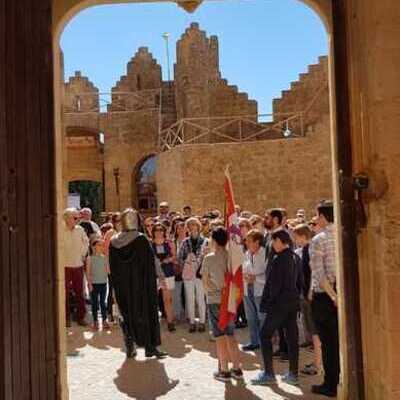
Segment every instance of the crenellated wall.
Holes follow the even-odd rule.
[[[177,43],[176,48],[177,62],[174,67],[175,71],[176,94],[177,114],[178,118],[199,117],[208,117],[210,114],[210,100],[209,85],[218,80],[220,76],[218,58],[218,41],[216,37],[207,38],[206,33],[200,30],[198,23],[192,23]]]
[[[106,209],[111,210],[136,205],[137,199],[135,177],[141,162],[149,156],[159,152],[159,128],[164,130],[179,122],[185,121],[181,134],[186,143],[191,140],[196,143],[183,149],[174,149],[159,156],[159,200],[168,199],[175,208],[188,202],[200,209],[206,208],[207,199],[212,200],[218,199],[221,194],[218,185],[208,181],[208,174],[199,173],[207,164],[214,165],[222,153],[222,146],[213,147],[213,143],[226,143],[230,162],[240,166],[243,174],[249,159],[258,166],[265,182],[270,179],[271,163],[275,163],[271,154],[281,154],[287,162],[287,181],[277,197],[266,194],[262,183],[259,195],[246,198],[246,181],[240,178],[239,191],[245,207],[261,211],[268,206],[290,198],[289,208],[308,207],[315,203],[319,193],[325,193],[329,198],[332,192],[326,189],[330,184],[330,169],[326,166],[322,184],[324,189],[315,193],[310,189],[310,198],[288,197],[292,176],[297,173],[298,165],[291,160],[297,157],[316,158],[315,134],[328,142],[330,128],[328,123],[329,109],[327,65],[327,57],[321,57],[318,64],[310,66],[307,73],[301,74],[299,81],[291,84],[291,89],[282,92],[282,98],[273,100],[274,121],[270,123],[258,123],[258,103],[223,78],[219,68],[219,45],[217,36],[207,36],[197,23],[192,23],[178,41],[176,45],[177,60],[174,69],[174,80],[169,82],[163,81],[161,67],[146,47],[140,47],[132,59],[128,63],[126,72],[111,90],[111,102],[104,112],[99,112],[98,90],[87,78],[78,73],[65,84],[65,130],[80,128],[104,133],[104,176]],[[304,129],[313,139],[299,139],[294,142],[282,141],[282,126],[270,127],[282,118],[280,113],[293,113],[303,111]],[[68,170],[82,171],[87,169],[88,160],[93,158],[84,150],[75,149],[67,164]],[[255,136],[247,143],[232,146],[232,143],[264,128],[266,132],[259,136]],[[76,95],[83,92],[91,92],[80,110],[76,109]],[[199,185],[209,194],[201,196],[194,188]],[[293,144],[305,150],[304,154],[294,151]],[[291,122],[294,133],[300,133],[300,127]],[[175,187],[172,192],[170,183],[172,175]],[[196,165],[199,160],[201,165],[192,170],[190,164]],[[254,160],[252,153],[259,155]],[[119,185],[119,194],[117,190],[117,180]]]
[[[320,56],[318,64],[308,65],[307,72],[299,74],[299,80],[291,82],[289,90],[282,90],[281,97],[273,100],[273,118],[275,122],[286,118],[286,113],[298,112],[302,112],[303,128],[305,130],[319,120],[321,115],[329,113],[329,98],[328,75],[328,56]],[[293,129],[300,130],[299,121],[294,120]]]
[[[101,123],[100,124],[99,90],[87,77],[83,76],[80,71],[76,71],[74,76],[69,78],[68,82],[64,84],[63,121],[65,135],[64,140],[64,146],[67,150],[64,162],[63,174],[66,190],[69,182],[79,180],[90,180],[103,183],[103,170],[104,164],[103,149],[103,145],[100,141]]]
[[[99,112],[99,91],[89,79],[82,75],[81,71],[76,71],[74,76],[70,77],[69,80],[65,84],[65,92],[63,102],[63,109],[64,113],[75,112]]]
[[[160,121],[160,104],[163,100],[162,96],[167,94],[161,92],[162,83],[160,66],[146,47],[140,47],[134,56],[127,65],[127,72],[112,89],[112,101],[104,115],[105,123],[105,145],[104,158],[106,207],[109,211],[134,205],[137,198],[136,188],[134,181],[138,165],[148,156],[157,152],[158,133]],[[165,117],[174,122],[175,115],[172,109],[172,119],[169,112],[165,112]],[[115,173],[118,173],[119,189],[119,194],[117,193]]]

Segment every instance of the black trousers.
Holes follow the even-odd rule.
[[[323,365],[325,373],[324,380],[324,384],[329,390],[336,391],[339,380],[340,371],[339,350],[338,317],[337,308],[326,293],[314,293],[312,304],[312,314],[316,329],[321,341],[322,351]]]
[[[282,353],[288,353],[288,346],[283,326],[280,328],[279,329],[279,351]]]
[[[289,369],[291,373],[297,376],[298,374],[299,347],[298,340],[298,327],[297,322],[298,306],[288,306],[286,307],[280,307],[267,312],[260,334],[261,349],[266,373],[274,374],[273,365],[272,338],[276,330],[281,328],[285,329],[288,348],[289,362]]]
[[[108,276],[108,287],[107,306],[107,312],[110,317],[113,315],[113,310],[114,298],[112,281],[110,273]]]

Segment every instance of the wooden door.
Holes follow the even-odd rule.
[[[0,286],[0,398],[10,400],[54,400],[57,396],[57,351],[55,278],[56,274],[55,243],[55,181],[53,107],[53,77],[51,23],[51,0],[0,0]]]
[[[365,396],[364,389],[362,340],[361,331],[361,315],[357,243],[357,226],[353,184],[352,139],[352,132],[349,90],[351,84],[349,75],[350,63],[348,41],[350,17],[351,13],[349,2],[345,0],[332,0],[333,28],[334,43],[336,106],[337,113],[336,117],[337,129],[337,158],[339,171],[341,224],[343,279],[343,286],[341,291],[344,297],[344,312],[346,336],[347,363],[345,371],[340,371],[346,376],[347,390],[347,398],[351,400],[363,400]]]

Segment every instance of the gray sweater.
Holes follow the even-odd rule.
[[[225,278],[225,274],[228,270],[228,253],[225,249],[219,248],[214,252],[210,253],[206,255],[203,262],[202,271],[202,277],[204,285],[207,301],[208,304],[220,304],[221,300],[221,293],[224,286]]]

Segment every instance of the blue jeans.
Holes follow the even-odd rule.
[[[250,336],[250,344],[260,346],[260,330],[263,324],[265,318],[265,314],[259,312],[260,304],[261,300],[261,296],[254,297],[254,293],[253,289],[249,284],[247,296],[244,296],[244,304],[245,312],[248,324]]]
[[[92,311],[93,317],[94,322],[97,322],[98,318],[98,312],[99,304],[100,302],[100,306],[102,318],[103,323],[107,318],[107,309],[105,301],[106,300],[107,288],[107,283],[103,283],[105,284],[93,284],[93,289],[91,292]]]

